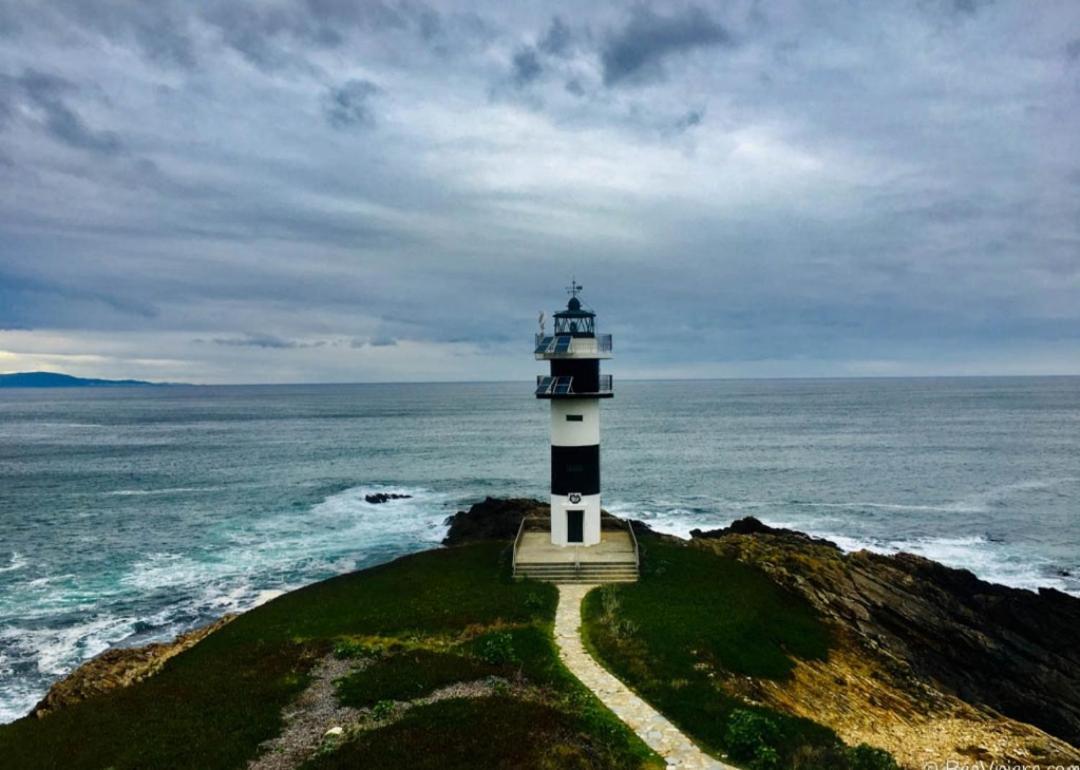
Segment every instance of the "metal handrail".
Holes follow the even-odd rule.
[[[570,377],[570,390],[565,393],[559,394],[554,394],[551,389],[555,383],[551,383],[548,390],[543,392],[539,392],[539,388],[544,379],[551,379],[551,375],[536,375],[536,382],[538,395],[588,395],[592,393],[608,393],[613,392],[613,375],[609,374],[601,374],[599,377],[596,391],[586,391],[580,393],[574,389],[573,384],[574,377]]]
[[[527,516],[523,516],[519,524],[519,527],[516,535],[514,541],[512,557],[512,574],[516,575],[516,564],[519,545],[523,534]]]
[[[639,547],[636,535],[634,532],[632,522],[628,519],[626,522],[632,541],[634,550],[635,560],[635,567],[640,575],[640,566]]]

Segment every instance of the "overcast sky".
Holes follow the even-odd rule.
[[[571,273],[579,280],[603,330],[615,333],[616,377],[1080,373],[1080,2],[927,0],[891,3],[630,3],[240,2],[0,1],[0,371],[49,369],[82,375],[201,382],[275,382],[527,378],[539,370],[530,353],[537,312],[563,306]]]

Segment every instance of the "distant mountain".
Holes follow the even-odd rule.
[[[0,388],[48,388],[71,387],[118,387],[155,385],[154,383],[136,380],[114,380],[82,378],[59,373],[47,372],[21,372],[23,373],[0,374]]]

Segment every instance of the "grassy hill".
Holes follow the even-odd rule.
[[[373,718],[374,727],[347,736],[311,761],[312,768],[381,767],[633,768],[661,766],[657,758],[562,668],[550,633],[557,593],[550,584],[514,583],[509,579],[505,543],[483,543],[416,554],[372,569],[335,578],[295,591],[245,614],[165,664],[159,673],[134,685],[67,706],[42,719],[26,718],[0,728],[0,753],[5,767],[33,770],[37,768],[162,770],[243,768],[283,728],[282,709],[304,691],[318,662],[334,655],[364,663],[340,685],[340,699],[387,712],[392,701],[426,695],[451,682],[490,677],[506,684],[489,698],[452,699],[410,709],[400,720]]]

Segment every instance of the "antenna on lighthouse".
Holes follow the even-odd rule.
[[[566,288],[567,292],[571,294],[572,297],[576,298],[578,293],[582,291],[583,287],[582,285],[576,283],[576,279],[572,276],[571,284]]]

